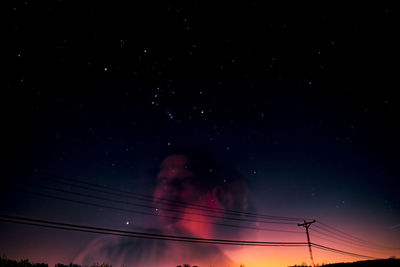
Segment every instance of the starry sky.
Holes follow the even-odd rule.
[[[237,4],[207,3],[192,1],[180,5],[171,1],[141,1],[125,6],[109,1],[90,1],[85,6],[73,6],[67,0],[51,1],[49,8],[38,7],[33,1],[23,1],[15,7],[6,9],[6,37],[3,42],[2,99],[2,149],[3,159],[0,213],[4,214],[120,229],[142,229],[153,222],[153,218],[108,209],[97,208],[17,191],[20,179],[32,181],[49,173],[113,188],[151,195],[160,164],[165,156],[181,149],[202,149],[218,164],[239,173],[249,186],[251,210],[257,213],[316,219],[375,244],[396,247],[400,243],[399,134],[397,127],[400,100],[395,94],[395,57],[397,50],[394,7],[382,0],[378,3],[344,4],[331,1],[323,3],[291,1],[248,1]],[[68,232],[0,222],[0,252],[11,258],[28,258],[36,262],[69,263],[92,238],[93,234]],[[231,248],[225,252],[237,262],[252,266],[284,266],[310,262],[307,248]],[[362,247],[332,238],[332,232],[310,232],[312,240],[319,244],[360,254],[386,258],[400,255],[399,250]],[[291,229],[277,225],[276,229],[297,231],[303,234],[249,231],[246,240],[307,242],[304,230],[294,225]],[[356,257],[315,250],[315,263],[358,260]],[[235,238],[231,231],[221,230],[221,237]],[[37,193],[45,190],[24,184],[24,188]]]

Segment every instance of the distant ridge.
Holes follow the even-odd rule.
[[[337,267],[350,267],[354,266],[359,267],[387,267],[400,267],[400,259],[391,258],[389,259],[384,259],[372,260],[360,261],[349,263],[337,263],[320,265],[316,265],[316,266]],[[288,266],[291,267],[308,267],[310,266],[300,265],[296,265],[292,266]]]

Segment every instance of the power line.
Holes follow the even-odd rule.
[[[83,225],[64,223],[52,221],[36,219],[24,217],[15,216],[0,214],[0,221],[23,224],[57,229],[77,231],[104,234],[117,235],[121,236],[154,239],[174,241],[185,242],[218,244],[233,245],[256,246],[303,246],[307,243],[299,242],[272,242],[258,241],[236,240],[202,238],[183,236],[161,234],[142,232],[137,232],[120,230],[108,228],[96,227]]]
[[[319,225],[317,225],[316,228],[320,229],[320,230],[328,232],[332,234],[333,235],[350,240],[354,242],[365,244],[365,243],[369,243],[369,242],[362,240],[358,238],[352,237],[351,235],[347,235],[342,233],[333,231],[323,226]]]
[[[236,240],[201,238],[184,236],[170,235],[152,233],[128,231],[106,228],[105,228],[57,222],[23,217],[0,214],[0,221],[12,223],[28,225],[62,230],[66,230],[111,235],[128,237],[152,239],[169,241],[184,242],[199,243],[223,245],[257,246],[293,247],[307,246],[309,243],[299,242],[274,242],[258,241]],[[320,245],[315,243],[311,243],[312,246],[319,249],[341,254],[357,257],[375,259],[377,258],[375,257],[364,255]]]
[[[377,257],[368,256],[360,254],[350,252],[342,250],[332,248],[325,246],[320,245],[318,244],[312,243],[312,246],[319,249],[326,250],[328,251],[337,253],[351,256],[356,257],[366,258],[373,259],[377,259]]]
[[[40,179],[44,179],[52,181],[57,183],[66,185],[80,188],[97,192],[102,193],[110,194],[114,196],[116,195],[115,192],[106,191],[97,189],[94,189],[90,187],[74,184],[75,183],[64,182],[57,180],[49,178],[45,178],[36,176],[34,176],[35,178]],[[150,196],[147,196],[147,198],[138,197],[133,195],[123,195],[119,194],[118,196],[127,197],[125,198],[141,200],[142,201],[153,202]],[[157,202],[157,203],[170,206],[179,207],[183,207],[187,208],[187,206],[191,206],[191,204],[183,205],[185,204],[177,204],[171,203]],[[220,212],[210,208],[204,209],[190,207],[190,208],[207,212],[220,213]],[[238,214],[231,214],[237,216],[241,216]],[[96,186],[104,188],[102,187],[104,186],[97,185]],[[109,189],[108,188],[106,187],[108,191]]]
[[[24,193],[31,194],[39,196],[48,198],[61,200],[79,204],[82,204],[102,208],[106,208],[125,212],[134,213],[138,214],[151,216],[162,217],[173,219],[177,219],[194,222],[208,224],[216,225],[220,226],[237,228],[242,229],[258,230],[262,231],[281,232],[297,234],[302,234],[299,232],[286,230],[282,230],[266,228],[247,226],[239,225],[235,225],[223,223],[215,222],[204,221],[186,218],[181,217],[164,215],[135,210],[109,206],[85,201],[72,199],[56,196],[46,194],[42,193],[19,189],[14,190]]]
[[[367,248],[364,248],[360,249],[359,247],[360,245],[355,244],[347,242],[348,241],[342,241],[342,242],[327,238],[315,233],[312,233],[312,236],[318,239],[321,239],[327,241],[331,243],[337,244],[341,244],[354,249],[367,251],[375,253],[380,253],[383,251],[376,251],[379,250],[378,248],[374,248],[365,246]],[[312,230],[315,231],[315,229]],[[321,233],[320,231],[319,233]]]
[[[379,249],[383,250],[385,248],[379,248],[371,246],[361,242],[356,242],[351,239],[347,239],[347,240],[344,238],[338,237],[332,234],[326,233],[325,233],[314,228],[313,227],[312,231],[320,234],[324,236],[326,236],[343,242],[344,243],[352,244],[358,246],[360,246],[372,249]]]
[[[218,213],[222,213],[237,216],[245,215],[249,217],[274,219],[275,220],[295,220],[298,218],[292,217],[285,217],[237,211],[220,209],[210,209],[209,207],[200,205],[187,203],[160,198],[158,203],[169,206],[175,205],[180,206],[184,205],[185,207],[189,206],[193,209],[209,212]],[[75,183],[65,182],[68,178],[57,176],[56,177],[65,181],[62,181],[56,179],[33,176],[37,178],[48,180],[63,184],[103,193],[111,194],[115,195],[115,192],[109,192],[112,190],[126,194],[131,198],[135,197],[140,200],[145,201],[151,201],[152,197],[147,195],[134,193],[129,191],[115,189],[102,185],[97,185],[93,183],[87,183],[71,178]],[[101,205],[93,203],[57,197],[35,192],[24,192],[67,201],[94,206],[119,210],[131,212],[135,212],[140,214],[147,215],[160,216],[169,218],[180,219],[197,222],[225,226],[268,231],[287,232],[298,233],[300,232],[288,231],[282,231],[275,229],[271,229],[233,225],[200,221],[177,217],[142,212]],[[382,248],[399,249],[377,245],[373,243],[348,234],[334,227],[324,223],[319,223],[322,225],[317,225],[317,228],[324,231],[330,232],[334,238],[344,241],[344,240],[334,236],[339,236],[358,243],[359,246],[371,247],[364,244],[373,244]],[[327,250],[333,252],[356,256],[374,258],[368,256],[323,246],[313,243],[313,246],[318,246],[319,249]],[[128,204],[128,202],[111,199],[103,198],[104,201],[110,201],[119,202],[124,204]],[[78,194],[82,196],[95,198],[94,196],[86,195],[79,193],[63,190],[67,193]],[[329,235],[314,229],[312,230],[324,235]],[[77,185],[76,183],[87,184],[88,186]],[[175,212],[177,210],[163,209],[167,211]],[[154,208],[153,206],[143,205],[143,207]],[[48,187],[49,190],[62,190]],[[118,196],[129,197],[126,195],[118,194]],[[106,189],[107,190],[95,189],[93,187]],[[222,218],[218,216],[209,216],[216,218]],[[196,213],[199,215],[207,216],[208,215]],[[249,221],[252,222],[262,222],[260,221]],[[288,223],[281,223],[282,224],[290,224]]]
[[[280,220],[293,221],[302,221],[306,218],[289,217],[255,213],[239,211],[230,209],[212,208],[203,205],[191,203],[186,203],[179,201],[162,198],[155,198],[152,196],[147,195],[119,189],[97,184],[79,180],[69,177],[62,176],[45,172],[40,171],[41,174],[51,177],[74,182],[87,185],[94,187],[101,188],[118,192],[127,194],[131,197],[132,196],[138,196],[143,198],[142,200],[152,201],[156,200],[163,204],[169,204],[184,205],[185,207],[190,206],[194,209],[200,208],[208,211],[215,212],[229,213],[232,215],[245,215],[249,217],[255,217],[259,218]]]
[[[183,212],[181,210],[171,209],[143,204],[141,204],[125,201],[108,198],[81,193],[68,190],[51,187],[40,184],[36,184],[24,181],[21,182],[21,183],[42,188],[49,190],[70,194],[86,197],[99,200],[106,201],[140,207],[147,208],[154,210],[162,210],[170,212],[179,213]],[[242,218],[237,218],[220,216],[208,214],[192,212],[190,211],[185,211],[186,214],[197,215],[207,217],[220,219],[237,221],[244,222],[258,223],[273,224],[279,224],[294,225],[294,223],[284,222],[280,222],[260,220],[253,220]]]
[[[324,234],[336,239],[341,240],[343,241],[348,240],[347,242],[351,242],[361,246],[364,246],[372,248],[390,249],[395,250],[399,250],[400,248],[383,246],[375,243],[358,238],[350,235],[351,234],[346,235],[342,233],[338,232],[336,232],[325,227],[320,225],[316,225],[315,227],[319,229],[320,231],[319,231],[315,229],[312,230],[321,233],[319,234]],[[329,233],[324,233],[320,232],[324,231]]]
[[[161,216],[169,218],[180,219],[202,223],[211,224],[230,227],[252,229],[252,230],[271,231],[281,232],[296,233],[300,233],[298,232],[281,230],[257,227],[233,225],[221,223],[216,223],[196,220],[178,217],[170,216],[164,216],[159,214],[149,213],[139,211],[122,209],[123,211],[132,212],[144,215]],[[31,185],[42,187],[47,189],[76,195],[83,196],[106,201],[111,201],[117,203],[127,204],[136,206],[149,208],[156,209],[156,207],[147,205],[139,204],[123,201],[106,198],[79,193],[66,190],[59,189],[36,184],[28,183]],[[322,229],[336,235],[341,236],[339,237],[321,232],[316,229],[312,230],[323,235],[329,236],[338,240],[356,245],[375,249],[371,246],[345,236],[341,233],[335,233],[328,229]],[[231,219],[230,217],[223,217],[204,214],[196,213],[188,212],[195,215],[200,215],[205,217],[209,217],[221,219]],[[256,221],[239,218],[231,218],[237,221],[258,222],[271,223],[264,221]],[[75,184],[61,182],[55,179],[55,182],[68,185],[73,185]],[[102,205],[101,207],[113,209],[122,210],[117,208]],[[176,212],[180,211],[163,208],[159,208],[167,211]],[[76,200],[72,200],[63,198],[62,200],[67,201],[71,201],[76,203]],[[94,206],[94,204],[86,202],[81,204],[90,205]],[[90,189],[95,191],[99,191],[88,187],[84,187],[84,189]],[[291,224],[286,222],[277,222],[284,224]],[[109,193],[108,191],[101,191],[99,192],[104,192]],[[45,197],[55,197],[47,195]],[[321,226],[315,226],[320,229]],[[28,193],[34,194],[32,191]],[[344,240],[348,239],[349,241]]]
[[[368,244],[375,245],[373,246],[380,247],[385,249],[389,249],[400,250],[400,247],[390,247],[382,245],[363,239],[360,238],[345,232],[337,228],[322,222],[318,222],[323,226],[318,225],[318,228],[329,232],[334,234],[342,236],[346,238],[352,238],[353,240],[357,240],[358,242],[362,242]],[[325,229],[328,228],[330,229]]]

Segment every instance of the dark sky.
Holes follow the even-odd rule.
[[[151,195],[159,165],[165,156],[179,149],[195,148],[207,152],[218,165],[236,171],[247,181],[251,192],[251,206],[254,211],[282,216],[314,218],[374,242],[394,246],[400,242],[399,133],[397,127],[399,107],[395,81],[398,46],[396,40],[395,9],[384,1],[372,4],[306,3],[295,1],[249,1],[238,4],[206,3],[194,1],[181,5],[166,2],[140,1],[129,6],[122,6],[115,3],[94,1],[78,8],[63,0],[51,2],[51,8],[38,7],[31,0],[6,10],[6,34],[3,42],[2,113],[2,140],[4,188],[0,208],[0,213],[66,222],[120,228],[132,216],[57,200],[53,201],[11,190],[18,187],[16,178],[38,176],[47,173]],[[2,222],[0,232],[7,237],[0,242],[0,251],[12,258],[27,257],[37,261],[70,263],[77,252],[93,235],[81,239],[68,232],[45,230]],[[234,257],[250,266],[265,266],[269,261],[284,266],[309,261],[307,248],[300,248],[299,257],[284,261],[271,258],[251,262],[246,253],[236,253]],[[369,252],[315,238],[321,244],[363,254],[384,257],[399,255],[398,251]],[[355,258],[339,258],[333,253],[315,257],[317,262],[351,260]],[[295,239],[288,236],[254,235],[262,241]],[[148,217],[134,216],[134,227],[144,227],[150,222]],[[44,241],[40,247],[34,245],[39,239]],[[16,241],[22,237],[26,240],[23,245]]]

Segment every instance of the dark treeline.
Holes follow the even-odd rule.
[[[0,258],[0,267],[40,267],[48,267],[48,264],[42,263],[34,263],[28,262],[30,261],[26,259],[22,259],[19,261],[8,259],[4,256]]]
[[[18,261],[9,259],[4,256],[3,255],[0,259],[0,267],[49,267],[47,263],[32,263],[27,259],[22,259]],[[86,267],[111,267],[113,266],[106,263],[95,263],[89,266],[83,266]],[[65,265],[60,263],[56,263],[54,267],[82,267],[82,266],[75,264],[70,263],[69,265]]]

